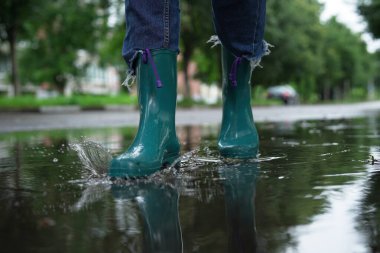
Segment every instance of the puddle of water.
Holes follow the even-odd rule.
[[[74,252],[78,251],[139,252],[330,252],[379,252],[380,237],[380,145],[375,137],[380,135],[380,117],[349,120],[319,121],[304,121],[290,124],[268,123],[258,125],[261,141],[260,158],[247,161],[220,158],[216,148],[217,126],[200,126],[182,127],[177,130],[183,147],[180,169],[169,168],[146,179],[113,183],[105,176],[110,159],[130,144],[136,131],[132,128],[99,129],[40,132],[0,135],[0,238],[1,252],[52,251]]]

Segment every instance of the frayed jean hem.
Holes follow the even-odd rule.
[[[245,59],[249,61],[251,65],[252,70],[256,68],[257,67],[262,67],[260,64],[263,57],[269,55],[271,52],[270,47],[275,47],[263,39],[262,41],[254,44],[253,46],[253,50],[252,54],[249,54],[235,55],[236,57],[240,57]],[[211,47],[212,48],[219,45],[225,46],[223,44],[217,35],[212,35],[208,41],[206,42],[212,44]]]
[[[128,66],[126,74],[126,77],[121,86],[125,86],[130,90],[132,84],[135,82],[136,78],[137,61],[140,54],[143,54],[144,50],[145,49],[132,49],[134,50],[130,50],[127,54],[123,55],[123,57]],[[173,49],[161,47],[162,48],[149,48],[152,52],[163,49],[170,50],[179,54],[179,49]]]

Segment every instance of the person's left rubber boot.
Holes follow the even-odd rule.
[[[259,146],[259,140],[258,135],[253,118],[251,104],[251,84],[250,80],[252,71],[250,62],[244,58],[236,57],[232,54],[222,47],[223,93],[223,115],[220,134],[219,133],[218,148],[222,156],[230,158],[239,158],[241,159],[256,158]]]
[[[144,53],[139,55],[137,67],[137,81],[140,111],[140,119],[138,132],[132,144],[127,151],[111,161],[109,176],[114,177],[119,177],[134,178],[148,176],[173,163],[179,156],[180,150],[180,146],[177,138],[175,126],[175,117],[177,90],[177,63],[176,59],[177,53],[173,51],[164,49],[156,50],[151,51],[147,49]]]

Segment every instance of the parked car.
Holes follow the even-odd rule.
[[[267,94],[267,98],[272,99],[278,99],[282,100],[285,104],[298,104],[299,102],[299,97],[297,92],[292,86],[288,85],[277,85],[279,86],[275,86],[268,88]]]

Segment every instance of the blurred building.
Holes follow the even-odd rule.
[[[100,66],[98,58],[90,55],[86,52],[82,50],[78,52],[78,58],[76,64],[78,67],[82,67],[83,65],[87,65],[84,76],[78,79],[70,79],[65,88],[64,93],[66,96],[70,96],[75,92],[79,92],[85,94],[92,94],[97,95],[108,94],[115,95],[119,92],[121,87],[121,83],[120,76],[116,68],[112,66]]]
[[[99,95],[102,94],[109,94],[114,95],[118,93],[120,89],[120,78],[117,69],[111,66],[101,67],[96,58],[90,56],[84,51],[80,51],[78,54],[78,59],[76,63],[79,67],[86,65],[86,69],[83,77],[79,78],[73,78],[69,76],[68,82],[64,90],[64,96],[70,96],[74,93],[95,94]],[[8,49],[4,46],[0,48],[0,94],[11,96],[13,95],[13,88],[9,80],[11,66],[9,59]],[[23,84],[21,87],[23,93],[35,94],[37,97],[42,98],[55,97],[59,95],[59,92],[53,88],[51,84],[45,82],[38,84]]]
[[[193,100],[199,102],[203,102],[207,104],[215,104],[221,99],[222,93],[220,87],[216,83],[210,84],[202,83],[199,79],[195,78],[197,71],[197,67],[194,62],[190,62],[188,69],[190,96]],[[178,100],[181,101],[185,97],[186,91],[185,80],[185,76],[184,71],[178,71]]]

